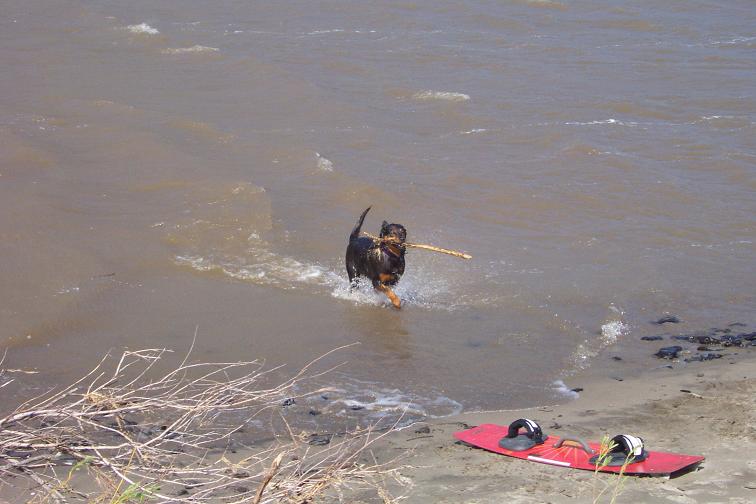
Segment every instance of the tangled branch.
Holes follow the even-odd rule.
[[[312,372],[313,365],[326,355],[316,359],[290,378],[269,388],[263,385],[279,367],[265,370],[259,361],[200,363],[189,363],[190,350],[179,365],[167,373],[157,373],[157,366],[170,351],[163,349],[124,351],[111,372],[107,369],[112,360],[106,355],[91,371],[68,387],[30,399],[0,420],[0,482],[24,478],[43,488],[39,501],[98,500],[78,489],[74,469],[85,469],[97,482],[97,494],[103,499],[121,495],[123,502],[137,495],[161,502],[222,502],[237,503],[308,502],[326,495],[338,497],[346,490],[375,492],[388,503],[391,499],[384,485],[387,477],[402,481],[391,467],[364,461],[372,444],[383,435],[371,429],[360,429],[328,440],[326,446],[311,446],[306,435],[294,435],[283,417],[287,435],[232,451],[224,450],[234,438],[238,446],[250,421],[265,412],[279,412],[283,399],[293,397],[298,384],[328,372]],[[323,392],[315,389],[297,397]]]

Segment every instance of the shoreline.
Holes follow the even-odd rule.
[[[384,486],[390,499],[385,501],[382,489],[369,495],[356,488],[349,489],[351,502],[409,502],[524,503],[561,502],[661,502],[678,503],[717,502],[744,503],[753,501],[756,491],[756,444],[756,356],[750,349],[753,345],[713,349],[727,353],[715,360],[700,360],[689,358],[699,342],[680,340],[689,336],[668,336],[686,344],[678,359],[659,358],[658,365],[643,371],[618,351],[603,352],[592,366],[564,377],[566,390],[572,390],[577,398],[560,400],[553,404],[501,410],[466,412],[373,431],[364,441],[364,450],[354,468],[374,467],[365,473]],[[596,442],[606,435],[629,434],[643,438],[647,449],[707,457],[699,469],[674,479],[626,477],[617,499],[611,500],[616,477],[523,461],[471,447],[455,440],[453,433],[484,423],[506,425],[518,418],[529,418],[539,423],[546,434],[563,437],[569,435]],[[338,452],[351,443],[350,430],[324,433],[322,428],[305,429],[297,436],[283,417],[286,428],[271,426],[277,433],[271,439],[245,441],[250,431],[234,440],[222,438],[207,452],[225,462],[229,452],[241,461],[256,457],[256,450],[278,449],[289,442],[287,465],[299,463],[299,453]],[[299,398],[288,381],[264,408],[285,411]],[[134,410],[124,422],[127,431],[149,436],[156,434],[147,418],[139,418],[139,407],[129,404]],[[1,490],[13,502],[24,502],[22,495],[36,488],[12,485]],[[306,401],[301,401],[299,414],[317,418]],[[252,471],[246,474],[252,485],[243,487],[245,495],[259,483]],[[596,493],[609,485],[610,490],[594,501]],[[83,481],[83,487],[90,493],[97,490]],[[189,488],[169,490],[178,495]],[[326,502],[335,501],[329,493]],[[255,364],[240,362],[232,366]]]
[[[756,499],[756,451],[756,359],[749,355],[734,361],[700,363],[679,369],[659,368],[622,381],[588,372],[577,374],[571,381],[579,380],[584,389],[576,399],[560,405],[501,411],[471,412],[414,424],[389,435],[373,452],[378,460],[388,460],[405,450],[408,454],[400,460],[402,476],[410,482],[403,494],[398,488],[394,495],[407,495],[407,503],[440,502],[495,503],[593,502],[594,487],[614,482],[611,476],[522,461],[464,445],[452,437],[453,432],[484,423],[507,424],[520,417],[531,418],[540,424],[546,433],[561,436],[572,434],[590,440],[600,440],[603,435],[630,434],[642,437],[648,449],[706,456],[699,469],[676,478],[627,477],[616,502],[663,502],[676,503],[723,502],[746,503]],[[610,502],[611,490],[599,502]]]

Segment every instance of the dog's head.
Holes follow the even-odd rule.
[[[406,240],[407,233],[406,229],[403,225],[392,223],[390,224],[384,221],[381,228],[379,237],[391,245],[397,247],[403,251],[404,249],[404,244]]]

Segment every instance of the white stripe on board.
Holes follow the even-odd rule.
[[[571,466],[571,463],[562,461],[558,461],[534,456],[530,455],[532,456],[528,456],[528,460],[530,460],[549,464],[562,466],[569,467]]]

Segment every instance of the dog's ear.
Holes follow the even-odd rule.
[[[381,227],[380,234],[381,238],[382,237],[389,233],[388,232],[389,223],[388,222],[384,220]]]

